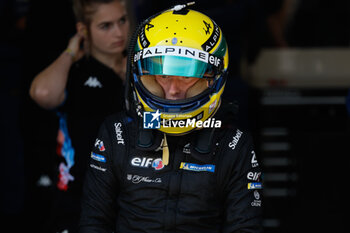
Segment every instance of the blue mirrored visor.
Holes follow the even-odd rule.
[[[154,56],[141,59],[136,62],[137,71],[137,75],[163,75],[182,76],[187,77],[208,78],[212,78],[216,76],[219,72],[219,68],[211,64],[195,59],[187,57],[174,56],[168,55],[163,56]]]

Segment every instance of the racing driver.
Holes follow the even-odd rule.
[[[261,194],[262,184],[260,167],[254,151],[251,136],[237,128],[232,117],[231,105],[225,103],[221,97],[225,86],[228,64],[228,48],[220,27],[206,15],[191,9],[186,5],[178,5],[172,8],[159,13],[146,20],[140,25],[131,39],[129,51],[128,72],[126,83],[126,111],[107,118],[101,127],[92,151],[85,183],[79,233],[87,233],[186,232],[216,233],[241,232],[253,233],[261,232],[262,201]]]

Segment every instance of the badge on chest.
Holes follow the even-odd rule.
[[[160,170],[164,168],[163,162],[161,158],[142,157],[133,157],[130,162],[132,166],[136,167],[147,168],[153,168],[156,170]]]

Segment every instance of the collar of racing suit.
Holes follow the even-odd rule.
[[[188,137],[188,141],[190,142],[190,146],[191,156],[200,161],[206,163],[208,163],[212,161],[214,154],[215,156],[216,145],[212,145],[217,141],[215,137],[219,137],[219,135],[215,133],[215,128],[204,128],[193,132],[188,135],[184,135],[180,137]],[[139,118],[135,118],[138,120],[138,127],[136,139],[136,146],[138,150],[147,151],[154,151],[160,149],[162,141],[164,135],[161,131],[155,130],[143,129],[141,120]],[[234,120],[237,113],[237,106],[233,103],[226,103],[221,106],[219,110],[215,116],[216,119],[221,119],[223,123],[223,127],[230,127],[230,125]],[[175,138],[181,136],[168,136],[168,138]]]

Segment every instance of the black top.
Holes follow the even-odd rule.
[[[61,105],[58,112],[66,114],[66,123],[68,131],[64,134],[65,144],[62,151],[58,146],[58,154],[62,154],[63,150],[69,151],[69,137],[71,140],[71,144],[74,149],[74,156],[72,153],[60,156],[60,160],[58,169],[59,175],[58,188],[70,193],[76,197],[80,197],[82,183],[87,163],[98,129],[105,117],[111,114],[122,110],[123,102],[123,83],[120,77],[112,70],[92,57],[85,57],[73,64],[70,71],[66,91],[66,99],[62,106]],[[60,130],[65,123],[61,117]],[[68,183],[67,182],[67,177],[71,177]],[[66,169],[62,169],[62,164]]]

